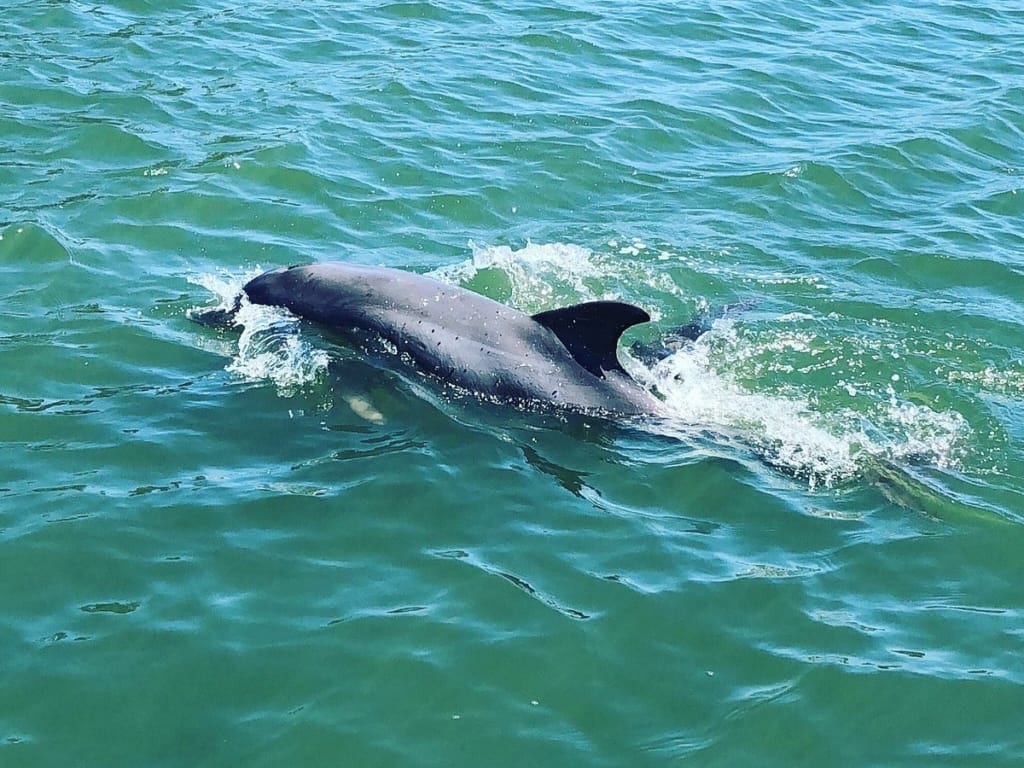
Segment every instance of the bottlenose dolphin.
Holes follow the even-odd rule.
[[[631,378],[621,365],[616,352],[620,336],[627,328],[651,320],[646,310],[618,301],[595,301],[528,315],[474,292],[417,274],[390,268],[330,262],[281,268],[255,277],[242,288],[249,303],[284,307],[299,317],[360,341],[376,341],[416,368],[483,399],[529,407],[544,406],[598,414],[633,415],[658,413],[661,402]],[[200,322],[230,322],[234,311],[198,313]]]

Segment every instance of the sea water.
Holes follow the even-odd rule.
[[[0,765],[850,765],[1017,765],[1024,762],[1024,603],[1020,586],[1024,531],[1024,13],[1017,3],[470,3],[438,1],[325,3],[55,2],[8,2],[0,40]],[[245,306],[235,329],[216,331],[190,321],[190,310],[231,302],[246,279],[267,268],[332,259],[408,269],[477,291],[529,313],[594,299],[625,300],[648,309],[654,322],[629,331],[619,355],[631,374],[666,403],[666,417],[621,422],[497,407],[326,337],[279,310]],[[629,354],[696,317],[710,318],[708,333],[655,364]]]

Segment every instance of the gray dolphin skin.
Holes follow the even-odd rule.
[[[378,338],[419,369],[478,397],[526,406],[544,405],[584,412],[630,415],[658,413],[661,403],[624,371],[615,352],[621,335],[627,328],[651,320],[646,311],[629,304],[612,301],[589,302],[530,316],[481,295],[417,274],[389,268],[331,262],[294,266],[264,273],[245,284],[243,291],[251,303],[284,307],[299,317],[349,336]]]

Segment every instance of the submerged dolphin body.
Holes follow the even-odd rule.
[[[629,415],[657,413],[661,404],[620,366],[616,351],[620,336],[628,327],[649,321],[649,315],[637,306],[613,301],[594,301],[529,316],[481,295],[420,275],[390,268],[333,263],[294,266],[265,273],[247,282],[243,290],[250,303],[283,307],[303,319],[358,338],[377,338],[417,368],[461,389],[487,399],[529,406],[544,405],[577,411]]]

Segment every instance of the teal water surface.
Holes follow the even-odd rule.
[[[1024,764],[1024,594],[1021,587],[1024,522],[1024,12],[1017,2],[715,3],[211,2],[6,2],[0,38],[0,765],[412,765],[991,766]],[[530,312],[601,297],[643,305],[655,319],[626,339],[647,341],[698,314],[733,306],[702,338],[655,365],[621,354],[631,373],[666,402],[668,418],[624,423],[521,411],[454,395],[430,379],[339,346],[282,314],[247,307],[235,331],[218,332],[189,321],[189,310],[229,301],[247,277],[270,267],[331,258],[430,273]]]

